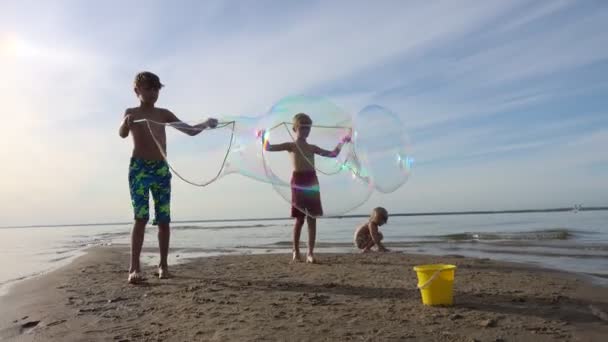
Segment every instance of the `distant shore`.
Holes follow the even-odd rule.
[[[608,206],[599,206],[595,207],[562,207],[556,208],[534,209],[495,210],[475,211],[456,211],[434,212],[400,213],[391,213],[391,217],[439,216],[454,215],[480,215],[503,214],[511,214],[565,212],[574,211],[608,211]],[[0,229],[15,228],[37,228],[60,227],[100,226],[129,225],[133,223],[130,221],[128,222],[113,222],[91,223],[76,223],[54,224],[38,224],[20,225],[0,226]],[[293,218],[287,217],[264,217],[262,218],[244,218],[222,219],[206,219],[176,220],[172,221],[173,224],[196,223],[233,222],[243,222],[291,220]],[[352,215],[343,215],[339,216],[323,217],[325,219],[367,218],[370,214],[354,214]]]
[[[376,254],[318,254],[319,264],[290,263],[290,256],[285,254],[239,255],[202,258],[172,267],[173,279],[157,280],[152,267],[146,267],[147,282],[139,286],[127,285],[128,247],[95,247],[66,267],[21,283],[0,300],[0,340],[41,341],[115,340],[120,341],[232,341],[255,340],[355,341],[368,340],[395,341],[409,340],[440,341],[604,341],[608,333],[608,288],[596,286],[573,274],[546,270],[524,265],[453,256],[412,255],[400,253]],[[413,266],[428,263],[448,263],[457,265],[455,284],[455,305],[451,307],[427,307],[422,305]]]

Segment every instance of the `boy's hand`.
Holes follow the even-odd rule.
[[[133,115],[129,114],[128,110],[123,117],[123,121],[120,126],[118,132],[120,137],[122,138],[126,138],[129,134],[129,132],[133,123]]]
[[[343,143],[347,143],[351,142],[351,137],[352,136],[348,135],[344,137],[341,142]]]
[[[205,123],[207,127],[212,128],[216,128],[218,123],[218,120],[214,118],[209,118]]]
[[[133,123],[134,120],[132,115],[130,114],[126,114],[124,118],[124,122],[129,129]]]
[[[261,139],[263,144],[264,142],[264,138],[266,131],[264,130],[260,130],[256,131],[256,137]]]

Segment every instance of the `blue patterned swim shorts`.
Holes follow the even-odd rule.
[[[131,199],[134,212],[134,219],[149,219],[149,194],[151,191],[154,202],[155,218],[152,224],[165,223],[170,223],[171,175],[168,164],[163,160],[148,160],[131,158],[129,169],[129,182]]]

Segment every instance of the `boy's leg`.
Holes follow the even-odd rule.
[[[134,212],[134,216],[135,222],[131,234],[131,256],[129,272],[129,282],[136,283],[141,280],[140,256],[144,238],[145,230],[149,217],[149,177],[146,172],[142,162],[138,160],[132,159],[129,168],[129,182],[131,199]]]
[[[369,239],[366,243],[362,248],[362,252],[368,252],[374,245],[375,244],[373,240]]]
[[[168,263],[167,261],[169,249],[170,235],[170,223],[158,223],[158,236],[160,255],[160,260],[159,267],[166,269],[168,268]]]
[[[136,219],[131,233],[131,257],[130,264],[129,273],[140,272],[140,256],[144,239],[145,229],[148,219]]]
[[[293,231],[293,239],[292,243],[293,253],[293,260],[296,261],[300,261],[300,252],[299,247],[301,231],[302,228],[304,223],[304,217],[299,216],[295,218],[295,221]]]
[[[314,254],[314,250],[316,238],[316,218],[307,215],[306,220],[307,218],[308,234],[308,245],[307,262],[315,263]]]
[[[170,242],[170,209],[171,179],[171,175],[168,170],[168,166],[164,163],[155,171],[156,180],[151,186],[151,192],[154,200],[155,212],[155,217],[154,224],[158,224],[158,237],[160,257],[159,268],[159,278],[168,278],[168,257]]]

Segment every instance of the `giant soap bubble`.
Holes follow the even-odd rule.
[[[362,109],[355,117],[354,143],[357,156],[363,166],[360,176],[370,178],[375,189],[383,193],[393,192],[406,182],[410,176],[413,163],[413,159],[411,155],[411,146],[402,122],[396,114],[385,108],[377,105],[369,105]]]
[[[279,183],[279,181],[273,178],[271,173],[267,173],[264,168],[261,145],[256,133],[260,126],[259,118],[242,116],[221,116],[217,128],[203,130],[194,124],[176,123],[161,123],[149,120],[144,120],[155,143],[162,152],[167,144],[167,153],[163,155],[175,175],[187,183],[197,186],[206,186],[226,175],[233,174],[240,174],[258,181]],[[166,139],[163,135],[163,126],[166,132]],[[164,143],[169,140],[169,144]]]
[[[344,138],[352,135],[352,119],[348,113],[324,98],[307,96],[292,96],[283,99],[273,106],[261,122],[264,128],[266,142],[275,149],[286,144],[291,145],[291,152],[280,152],[264,150],[263,155],[266,173],[277,193],[298,210],[311,217],[328,216],[340,216],[363,204],[369,197],[372,191],[371,184],[357,174],[360,167],[352,143],[345,143],[336,155],[324,156],[322,150],[333,151]],[[297,141],[297,133],[294,129],[293,121],[295,114],[306,113],[313,121],[305,144]],[[295,163],[299,163],[298,168],[310,170],[312,174],[302,176],[294,173]],[[319,197],[321,202],[323,212],[310,207]],[[297,155],[304,156],[294,160]]]
[[[290,96],[278,101],[265,115],[256,117],[236,116],[221,116],[217,128],[204,130],[182,123],[160,123],[149,120],[139,120],[149,131],[153,141],[161,151],[176,176],[195,186],[206,186],[226,175],[237,174],[271,184],[275,191],[298,211],[313,217],[341,216],[366,202],[374,189],[384,193],[394,192],[409,179],[413,162],[409,141],[403,124],[399,117],[389,110],[377,105],[369,105],[353,116],[325,98],[308,96]],[[299,141],[293,122],[294,116],[300,113],[308,114],[313,124],[304,127],[309,130],[305,144]],[[271,150],[276,150],[278,146],[289,146],[289,152],[266,151],[264,146],[272,146]],[[309,171],[302,181],[302,175],[293,173],[296,160],[299,170]],[[340,142],[344,142],[338,154],[334,149]],[[312,208],[310,202],[321,203],[320,208]],[[305,157],[293,159],[297,154]],[[264,131],[264,139],[259,135]]]
[[[234,122],[232,138],[232,142],[229,148],[226,161],[222,170],[222,176],[232,174],[240,174],[257,181],[276,183],[280,181],[265,169],[263,160],[261,139],[258,134],[260,130],[262,117],[254,117],[234,116],[232,117],[222,117],[221,122]]]

